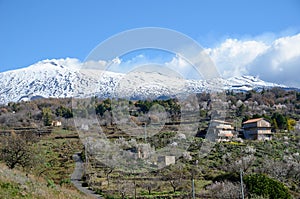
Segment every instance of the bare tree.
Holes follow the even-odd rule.
[[[113,172],[114,168],[109,166],[108,166],[103,169],[103,170],[105,174],[108,185],[109,188],[110,185],[110,176],[109,175]]]
[[[265,157],[263,162],[260,167],[256,169],[256,172],[262,173],[266,173],[278,180],[287,184],[290,184],[291,179],[295,184],[299,184],[300,180],[300,161],[296,161],[298,160],[292,156],[287,156],[289,157],[286,157],[282,160],[276,160]]]
[[[132,195],[133,195],[134,190],[135,186],[135,184],[129,181],[125,180],[121,180],[117,182],[118,184],[118,191],[120,194],[122,199],[124,199],[127,197],[125,196]]]
[[[32,166],[32,161],[34,156],[31,145],[32,143],[32,139],[30,135],[29,134],[23,135],[18,135],[13,132],[12,132],[10,136],[3,137],[1,145],[1,155],[0,153],[1,158],[10,169],[14,169],[18,165],[24,168]]]
[[[181,186],[184,184],[184,180],[185,178],[189,178],[190,174],[186,168],[185,169],[184,165],[178,164],[170,166],[168,169],[167,169],[162,172],[163,179],[169,182],[172,188],[173,188],[173,192],[176,192],[180,186]]]
[[[237,157],[234,157],[231,153],[227,153],[222,157],[224,162],[225,162],[229,163],[224,165],[223,164],[222,169],[229,172],[234,172],[238,173],[242,168],[243,172],[247,172],[255,162],[256,158],[254,155],[255,151],[256,151],[253,147],[249,146],[248,146],[242,150],[241,151],[241,155]]]
[[[143,180],[141,186],[143,188],[147,190],[149,195],[151,195],[152,190],[156,188],[157,186],[157,182],[154,180]]]
[[[207,188],[209,191],[212,198],[221,199],[239,199],[241,196],[240,190],[240,186],[238,183],[234,183],[227,181],[223,181],[225,182],[216,182],[208,186]]]

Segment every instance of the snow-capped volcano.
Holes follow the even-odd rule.
[[[225,89],[243,91],[254,89],[276,87],[284,87],[286,86],[265,82],[255,77],[249,76],[235,77],[227,79],[220,78],[209,80],[185,80],[179,77],[167,75],[159,72],[139,71],[135,71],[125,74],[93,69],[82,69],[83,65],[76,59],[66,59],[54,59],[41,61],[26,68],[0,73],[0,104],[5,104],[9,102],[17,102],[23,100],[29,100],[38,97],[42,97],[46,98],[51,97],[57,98],[74,97],[84,97],[95,96],[104,97],[148,98],[153,98],[163,96],[173,96],[179,93],[197,93],[205,91],[223,90]]]

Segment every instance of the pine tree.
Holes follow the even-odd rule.
[[[273,121],[274,129],[277,130],[279,129],[276,119],[274,117]]]
[[[51,126],[52,122],[52,113],[50,109],[51,108],[43,108],[42,113],[44,124],[46,126]]]

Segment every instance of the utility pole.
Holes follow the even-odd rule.
[[[134,176],[134,199],[136,199],[137,193],[136,180]]]
[[[147,134],[146,125],[146,121],[144,124],[144,135],[145,143],[147,143]]]
[[[195,192],[194,179],[194,173],[192,170],[192,198],[195,199]]]
[[[137,194],[137,190],[136,179],[135,171],[132,167],[132,173],[134,177],[134,182],[133,180],[134,188],[134,199],[136,199]]]
[[[85,146],[84,150],[86,151],[84,151],[85,155],[85,173],[88,168],[88,163],[89,165],[88,158],[88,154],[87,152],[88,148],[87,150],[88,144],[86,141]]]
[[[195,183],[194,180],[195,182],[194,177],[195,169],[194,167],[192,170],[192,198],[195,199]],[[196,160],[195,163],[195,167],[198,165],[198,160]]]
[[[244,199],[244,194],[243,181],[243,172],[241,168],[240,170],[240,177],[241,185],[241,189],[242,199]]]

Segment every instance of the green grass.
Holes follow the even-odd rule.
[[[32,194],[27,192],[21,188],[21,187],[14,183],[8,182],[6,182],[0,181],[0,198],[3,199],[8,199],[15,198],[13,199],[22,198],[29,198],[27,199],[33,198]]]
[[[74,162],[72,158],[74,153],[79,152],[83,150],[82,144],[79,139],[71,138],[55,139],[55,136],[60,135],[72,135],[75,133],[72,131],[63,130],[58,128],[52,134],[48,136],[41,139],[36,145],[36,150],[41,154],[40,166],[34,170],[36,175],[41,175],[47,179],[51,179],[57,184],[64,184],[68,185],[70,183],[63,183],[70,179],[70,176],[74,169]]]

